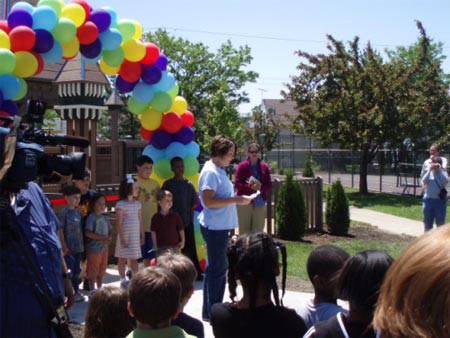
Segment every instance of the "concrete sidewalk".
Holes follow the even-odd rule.
[[[404,234],[417,237],[424,233],[424,227],[423,222],[408,219],[362,208],[359,208],[351,206],[350,209],[350,219],[356,221],[366,223],[375,226],[384,231],[393,233],[398,234]]]

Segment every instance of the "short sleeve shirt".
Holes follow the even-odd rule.
[[[80,253],[84,251],[84,238],[82,224],[82,215],[80,209],[72,209],[64,208],[60,214],[60,223],[63,230],[65,240],[69,249],[72,254]]]
[[[98,215],[92,213],[86,218],[85,230],[88,230],[94,232],[99,235],[104,236],[110,236],[111,230],[112,228],[108,218],[104,214]],[[103,241],[95,240],[87,237],[86,244],[86,253],[100,253],[104,251],[108,247],[108,243]]]

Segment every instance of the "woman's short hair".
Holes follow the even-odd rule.
[[[393,261],[393,258],[383,251],[377,250],[365,250],[357,253],[346,261],[337,279],[337,289],[339,298],[348,301],[352,305],[368,311],[373,311],[377,300],[380,288],[386,273]]]
[[[135,322],[134,318],[130,316],[127,308],[128,300],[128,291],[117,286],[107,285],[97,290],[89,300],[89,305],[86,316],[84,337],[88,338],[93,337],[125,337],[135,328]]]
[[[450,223],[430,231],[419,237],[406,248],[388,272],[381,290],[373,321],[374,327],[381,332],[381,337],[450,337]]]
[[[230,149],[234,146],[235,152],[236,153],[237,148],[235,142],[231,140],[228,136],[224,135],[218,135],[213,138],[211,145],[210,152],[210,156],[213,157],[220,157],[226,155]]]

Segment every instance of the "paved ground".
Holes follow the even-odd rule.
[[[370,210],[350,207],[350,216],[352,220],[358,221],[374,225],[383,230],[398,234],[406,234],[414,236],[420,236],[423,232],[423,226],[422,222],[414,221]],[[201,320],[201,311],[203,295],[201,282],[196,282],[196,290],[186,307],[185,312]],[[86,301],[76,304],[69,310],[69,314],[71,321],[83,324],[88,305],[86,296]],[[308,293],[296,292],[287,291],[284,300],[285,306],[294,308],[302,301],[310,299],[312,295]],[[119,278],[116,270],[112,269],[108,269],[107,273],[104,279],[106,284],[115,284],[119,286]],[[206,338],[213,337],[211,326],[206,322],[204,322],[205,330]],[[227,292],[224,300],[228,300]]]

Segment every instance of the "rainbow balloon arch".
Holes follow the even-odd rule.
[[[178,94],[179,88],[174,75],[167,71],[168,59],[153,42],[142,41],[142,25],[136,21],[129,19],[118,19],[115,10],[109,7],[93,9],[86,0],[70,0],[67,4],[62,0],[40,0],[36,7],[24,2],[18,2],[11,8],[6,20],[0,20],[0,116],[14,116],[18,114],[18,108],[15,102],[25,97],[27,92],[26,78],[38,75],[43,70],[44,65],[72,59],[80,53],[86,62],[99,63],[100,70],[106,75],[116,75],[115,86],[119,92],[129,95],[128,108],[132,113],[138,116],[141,123],[141,136],[150,143],[142,152],[154,160],[154,169],[152,177],[160,183],[173,175],[170,165],[170,159],[176,156],[184,159],[186,176],[197,188],[199,165],[198,158],[200,149],[194,138],[194,115],[189,111],[186,100]]]

